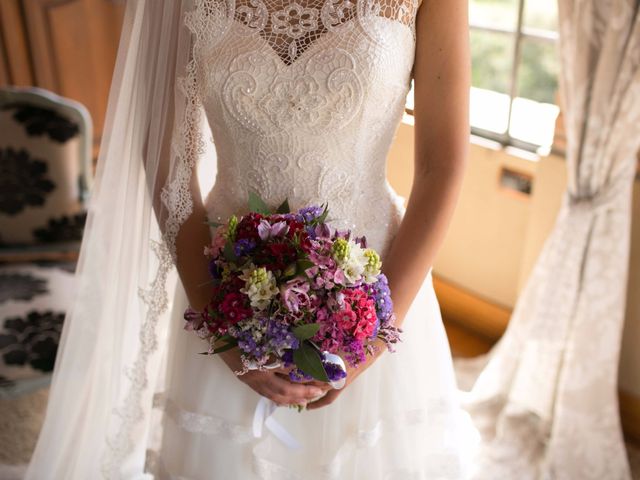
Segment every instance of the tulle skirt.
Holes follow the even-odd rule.
[[[156,408],[163,425],[159,450],[150,454],[150,461],[158,479],[221,480],[287,479],[448,480],[463,478],[465,459],[469,449],[464,417],[458,407],[456,388],[450,352],[430,274],[420,290],[403,324],[403,340],[393,355],[386,353],[361,375],[329,406],[318,410],[301,412],[287,407],[278,408],[273,416],[302,446],[297,450],[291,449],[266,430],[260,438],[253,437],[252,422],[260,396],[239,380],[219,358],[198,354],[205,350],[205,344],[192,333],[184,331],[170,337],[176,338],[167,357],[166,390],[156,398]],[[181,315],[187,303],[184,294],[179,292],[174,303],[175,321],[172,328],[182,328]]]

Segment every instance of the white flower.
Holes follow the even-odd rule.
[[[382,263],[378,254],[375,250],[371,249],[366,249],[363,253],[366,260],[366,264],[364,268],[364,282],[368,284],[374,283],[378,281],[378,276],[381,272]]]
[[[359,245],[352,241],[347,241],[338,239],[334,245],[334,258],[337,262],[339,267],[343,270],[345,278],[348,284],[354,284],[361,280],[369,260],[365,254],[365,252]]]
[[[269,305],[272,298],[279,293],[274,275],[263,267],[258,268],[251,268],[244,270],[240,278],[245,281],[245,287],[240,291],[248,296],[252,307],[262,310],[266,309]]]

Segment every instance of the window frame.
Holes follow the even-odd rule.
[[[524,26],[525,0],[518,0],[516,28],[507,28],[481,24],[469,21],[470,30],[490,32],[504,35],[513,36],[513,52],[509,90],[509,108],[505,133],[499,133],[477,127],[471,126],[471,134],[495,141],[504,146],[510,146],[533,152],[537,152],[542,146],[511,137],[510,130],[512,122],[513,105],[518,92],[518,84],[520,65],[522,57],[522,44],[524,39],[528,38],[557,45],[559,36],[557,32],[547,30],[531,28]]]
[[[522,44],[524,39],[532,39],[536,41],[558,45],[559,33],[548,30],[526,27],[524,23],[525,7],[525,0],[518,0],[517,10],[517,20],[514,28],[509,28],[478,23],[469,21],[469,30],[493,33],[513,37],[513,51],[511,71],[509,82],[509,108],[505,132],[499,133],[478,127],[471,126],[471,134],[494,141],[505,147],[513,147],[531,152],[538,153],[542,146],[513,137],[510,133],[514,101],[517,97],[520,66],[522,58]],[[413,115],[413,109],[406,109],[407,113]]]

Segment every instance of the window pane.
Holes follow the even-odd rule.
[[[555,42],[549,42],[532,38],[522,38],[520,63],[518,75],[518,96],[546,103],[556,103],[556,94],[558,87],[558,63],[557,46]]]
[[[473,29],[470,34],[471,38],[472,68],[472,86],[470,104],[471,126],[501,134],[506,132],[508,121],[510,84],[513,61],[514,35]]]
[[[518,96],[513,102],[510,132],[510,136],[537,145],[548,147],[552,144],[555,122],[559,109],[555,104],[558,85],[558,61],[555,43],[532,38],[523,38],[521,48],[521,61],[518,76]]]
[[[525,0],[524,21],[524,26],[529,28],[553,31],[557,31],[557,0]]]
[[[550,147],[553,141],[554,131],[556,118],[559,112],[559,108],[555,105],[537,102],[519,97],[514,99],[509,133],[513,138],[546,148]]]
[[[470,23],[509,29],[514,30],[517,25],[517,20],[518,0],[470,0],[469,5],[469,9]]]
[[[509,93],[511,73],[513,62],[514,35],[473,29],[470,33],[472,64],[472,86],[502,93]]]
[[[507,130],[509,111],[509,95],[488,90],[471,87],[470,96],[470,121],[471,127],[480,129],[500,134],[504,134]]]
[[[411,83],[410,89],[407,96],[405,106],[406,109],[413,111],[414,109],[414,80],[412,80]]]

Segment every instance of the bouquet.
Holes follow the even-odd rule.
[[[238,347],[245,371],[280,365],[291,368],[289,375],[292,381],[316,380],[341,384],[346,376],[345,362],[355,367],[366,360],[366,355],[375,352],[373,341],[378,337],[391,352],[401,333],[394,325],[393,307],[387,280],[381,272],[381,261],[378,253],[367,247],[365,237],[352,238],[350,231],[333,231],[326,222],[329,209],[325,206],[310,206],[291,213],[287,200],[273,213],[256,194],[249,194],[249,213],[241,217],[231,216],[225,224],[210,224],[216,229],[211,244],[205,247],[212,283],[212,296],[209,304],[202,312],[189,309],[185,312],[186,328],[209,342],[208,354],[214,354]]]

